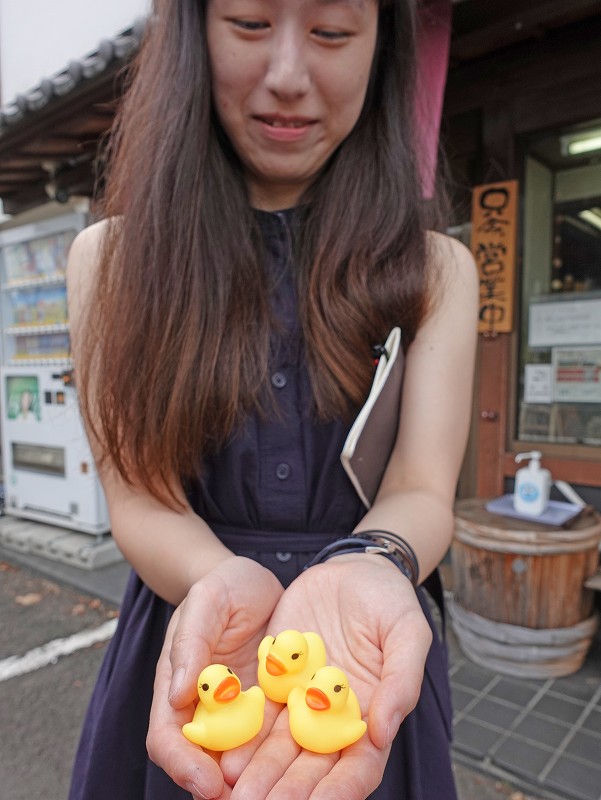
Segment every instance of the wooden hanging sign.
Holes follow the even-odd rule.
[[[490,332],[507,333],[512,331],[516,260],[518,192],[518,181],[512,180],[504,182],[478,186],[473,189],[471,249],[479,269],[480,285],[479,332]]]

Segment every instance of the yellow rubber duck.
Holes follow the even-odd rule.
[[[336,752],[356,742],[366,732],[367,724],[361,718],[360,706],[354,691],[350,688],[344,672],[333,666],[326,666],[318,670],[304,690],[298,687],[293,689],[288,697],[289,720],[291,735],[301,747],[314,752],[323,754]]]
[[[219,664],[211,664],[201,672],[198,681],[198,690],[200,701],[196,708],[193,721],[184,725],[181,731],[188,740],[207,749],[219,752],[232,749],[250,741],[260,730],[263,723],[265,699],[264,693],[258,686],[254,686],[243,692],[239,678],[226,666]]]
[[[297,687],[304,688],[317,670],[325,665],[327,660],[325,646],[318,634],[311,632],[302,633],[295,630],[287,630],[280,633],[275,637],[267,636],[261,641],[258,651],[258,681],[266,696],[276,702],[285,703],[292,688]]]

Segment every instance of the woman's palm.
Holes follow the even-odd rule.
[[[318,633],[324,640],[329,662],[341,668],[359,699],[362,715],[368,717],[369,733],[340,754],[321,756],[301,750],[293,741],[288,729],[288,709],[269,703],[261,743],[255,742],[223,756],[221,764],[227,782],[233,787],[232,798],[268,798],[272,800],[322,798],[364,800],[378,784],[386,763],[389,742],[399,724],[391,726],[392,708],[399,706],[411,710],[418,696],[430,633],[410,583],[389,563],[378,557],[339,558],[311,569],[299,576],[283,594],[268,624],[268,632],[273,635],[290,628]],[[408,675],[407,699],[404,703],[402,672]],[[403,628],[410,638],[404,641]]]

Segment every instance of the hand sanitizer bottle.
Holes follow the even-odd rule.
[[[526,459],[530,459],[528,466],[520,469],[516,472],[514,494],[514,508],[518,513],[528,516],[536,517],[542,515],[547,508],[552,481],[550,470],[541,468],[540,461],[542,455],[538,450],[524,453],[517,454],[514,460],[518,463]]]

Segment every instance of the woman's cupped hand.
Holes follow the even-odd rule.
[[[232,790],[224,781],[218,755],[210,754],[188,741],[182,734],[183,725],[192,720],[198,697],[197,681],[199,673],[210,663],[221,663],[231,668],[239,677],[244,689],[256,683],[257,655],[258,645],[267,632],[267,624],[283,591],[282,586],[272,573],[251,559],[231,556],[194,585],[171,618],[157,666],[147,740],[148,756],[180,786],[196,798],[229,798]]]
[[[406,715],[415,707],[420,693],[426,658],[432,639],[432,633],[421,609],[413,586],[394,564],[379,555],[360,554],[340,556],[303,572],[283,593],[268,624],[268,631],[272,636],[286,629],[317,632],[324,640],[329,663],[341,668],[358,697],[363,718],[369,723],[367,733],[353,745],[331,755],[316,754],[300,748],[290,735],[287,708],[268,701],[264,726],[260,735],[244,746],[223,754],[220,763],[227,785],[233,787],[230,800],[365,800],[381,781],[392,741]]]

